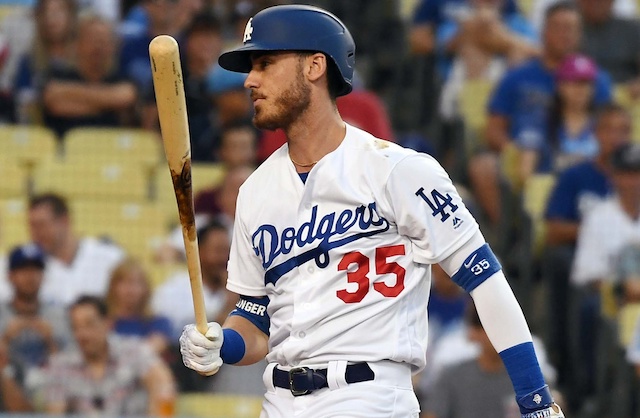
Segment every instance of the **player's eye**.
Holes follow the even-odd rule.
[[[271,61],[267,59],[260,60],[259,67],[264,70],[266,68],[271,64]]]

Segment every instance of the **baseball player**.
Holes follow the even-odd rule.
[[[523,418],[564,417],[542,376],[525,318],[496,259],[445,171],[433,158],[376,138],[342,121],[334,99],[351,91],[355,52],[354,42],[346,27],[335,16],[317,7],[286,5],[264,9],[248,21],[241,47],[220,56],[219,64],[228,70],[248,73],[245,85],[251,92],[255,113],[253,123],[260,129],[283,129],[289,139],[249,177],[240,189],[228,270],[228,289],[241,295],[236,308],[222,326],[211,322],[205,337],[192,325],[186,326],[180,339],[184,365],[208,376],[216,373],[223,364],[248,365],[266,357],[268,364],[263,376],[266,392],[261,417],[419,417],[419,406],[411,385],[411,375],[424,368],[427,336],[427,311],[432,265],[438,262],[456,283],[471,293],[487,334],[501,356],[512,381]]]

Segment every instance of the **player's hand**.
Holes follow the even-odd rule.
[[[209,322],[208,329],[205,335],[201,334],[196,328],[194,324],[186,325],[179,340],[180,344],[180,349],[182,356],[184,365],[189,368],[194,370],[203,375],[210,376],[216,374],[223,363],[220,355],[220,351],[223,341],[223,335],[221,326],[215,322]]]
[[[565,416],[561,409],[558,405],[554,403],[547,408],[526,414],[522,414],[522,418],[565,418]]]

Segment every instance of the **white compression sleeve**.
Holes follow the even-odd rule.
[[[484,328],[495,349],[499,352],[519,344],[532,341],[531,335],[522,310],[501,269],[483,282],[470,292]],[[445,272],[452,278],[459,269],[466,258],[479,248],[485,244],[485,239],[479,231],[472,238],[454,253],[439,263]]]
[[[522,310],[503,272],[499,271],[486,280],[471,292],[479,316],[486,332],[495,349],[499,352],[519,344],[532,341],[532,337]]]

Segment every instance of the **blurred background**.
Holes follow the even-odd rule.
[[[499,258],[530,323],[544,371],[568,417],[638,418],[640,409],[640,0],[322,0],[302,2],[243,0],[0,0],[0,412],[0,416],[168,416],[226,418],[258,417],[260,409],[264,363],[248,367],[225,366],[212,378],[203,378],[183,367],[176,341],[183,327],[194,319],[172,184],[162,149],[148,54],[148,42],[158,34],[172,34],[180,44],[192,146],[193,183],[208,320],[224,321],[236,298],[225,290],[226,266],[238,188],[255,168],[286,141],[282,132],[260,132],[251,126],[252,106],[243,87],[244,76],[218,67],[217,56],[240,42],[247,20],[260,9],[275,4],[299,3],[319,5],[343,19],[357,44],[355,90],[336,102],[344,120],[377,136],[434,156],[447,170]],[[424,418],[519,418],[508,377],[472,312],[470,299],[436,265],[429,307],[430,342],[427,368],[414,379]]]

